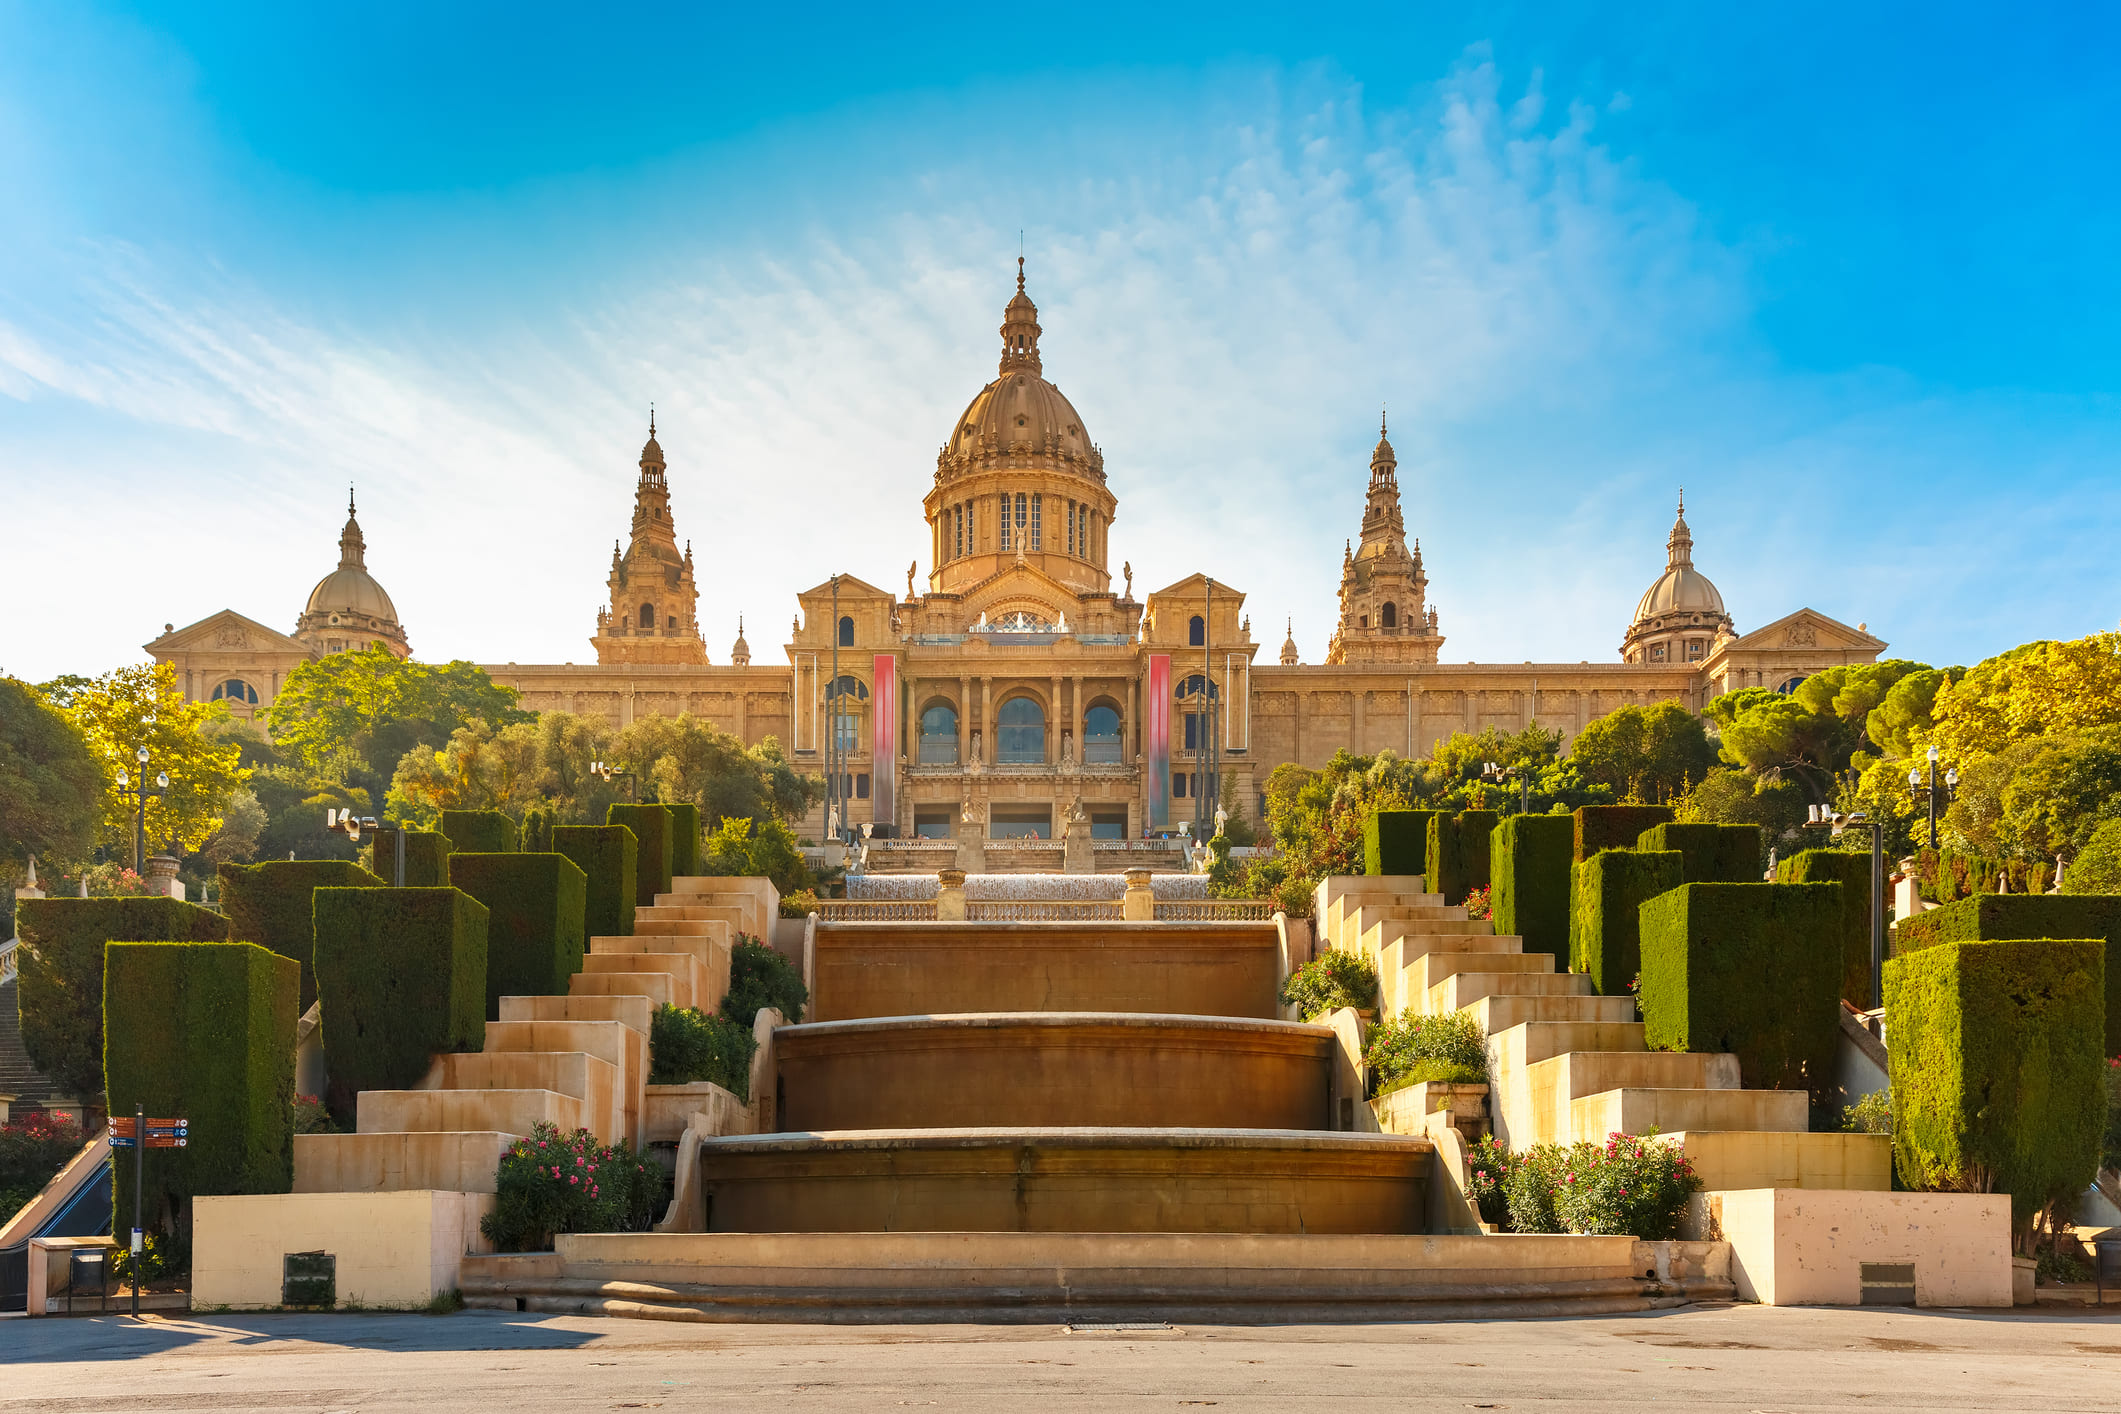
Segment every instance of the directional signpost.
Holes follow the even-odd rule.
[[[138,1319],[144,1252],[144,1236],[142,1222],[142,1196],[144,1188],[144,1149],[149,1148],[183,1148],[188,1144],[188,1118],[147,1118],[141,1105],[133,1118],[113,1117],[110,1122],[109,1145],[114,1148],[131,1147],[135,1152],[135,1219],[131,1233],[132,1317]]]

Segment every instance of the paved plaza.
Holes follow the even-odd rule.
[[[60,1319],[0,1323],[0,1410],[239,1410],[351,1411],[701,1409],[860,1411],[933,1410],[1523,1410],[1706,1409],[1788,1414],[1824,1409],[2110,1411],[2121,1406],[2121,1317],[1892,1310],[1831,1310],[1734,1305],[1619,1317],[1339,1327],[1224,1327],[1072,1332],[1053,1326],[732,1326],[469,1312],[452,1315],[281,1315],[158,1320]]]

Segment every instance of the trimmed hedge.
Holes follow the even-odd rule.
[[[1683,883],[1681,858],[1676,851],[1646,852],[1610,848],[1574,866],[1570,939],[1570,969],[1589,975],[1598,994],[1625,995],[1641,970],[1639,906],[1645,901],[1679,887]]]
[[[103,995],[110,1111],[128,1117],[143,1105],[148,1118],[186,1118],[189,1122],[186,1148],[148,1149],[144,1155],[143,1225],[149,1232],[189,1232],[189,1200],[197,1195],[284,1193],[292,1189],[294,1059],[301,969],[297,961],[248,942],[117,942],[108,947]],[[132,1227],[134,1200],[134,1153],[113,1148],[113,1232],[122,1235]]]
[[[522,852],[552,852],[552,830],[556,822],[553,811],[540,807],[534,807],[525,813],[520,831],[520,848]]]
[[[125,897],[121,898],[21,900],[16,907],[16,923],[20,938],[17,1004],[22,1042],[34,1066],[56,1084],[63,1096],[89,1102],[104,1093],[104,1001],[106,944],[113,941],[221,941],[227,938],[228,920],[217,912],[166,897]]]
[[[1685,882],[1760,882],[1762,833],[1759,826],[1667,822],[1643,831],[1633,847],[1646,851],[1675,850],[1682,854]]]
[[[1427,873],[1429,820],[1445,812],[1429,809],[1374,811],[1364,820],[1364,873],[1370,876],[1393,875],[1423,875]]]
[[[1777,863],[1777,883],[1838,882],[1842,887],[1838,925],[1842,962],[1841,997],[1862,1011],[1877,1005],[1872,999],[1871,956],[1871,860],[1868,852],[1811,848]]]
[[[405,888],[448,887],[448,857],[452,849],[452,841],[445,834],[417,831],[405,831],[406,851]],[[384,880],[387,886],[394,882],[396,839],[399,832],[394,828],[379,828],[372,836],[370,872]]]
[[[501,996],[560,995],[568,992],[568,980],[582,969],[585,944],[586,875],[571,859],[557,853],[455,853],[450,860],[452,885],[487,907],[486,1019],[498,1021]]]
[[[570,859],[586,874],[585,927],[585,938],[632,935],[637,894],[638,845],[635,834],[623,825],[611,826],[555,826],[551,832],[553,851]]]
[[[700,808],[691,802],[679,802],[664,805],[671,818],[672,864],[672,878],[696,876],[699,872],[702,843]]]
[[[2015,1226],[2022,1231],[2047,1202],[2073,1198],[2095,1177],[2105,1119],[2103,1039],[2106,949],[2100,940],[2010,940],[1942,943],[1887,961],[1883,976],[1892,1027],[1889,1056],[1896,1168],[1902,1181],[1921,1190],[2009,1192]]]
[[[407,1089],[420,1083],[436,1053],[480,1050],[486,1016],[488,909],[471,896],[452,887],[391,889],[320,888],[315,893],[316,943],[315,968],[321,1004],[329,1108],[341,1121],[354,1117],[354,1097],[362,1090]]]
[[[1651,1049],[1736,1054],[1744,1089],[1807,1089],[1819,1101],[1834,1090],[1841,976],[1840,883],[1690,883],[1645,901],[1639,908],[1641,968],[1640,1008]]]
[[[1573,814],[1575,828],[1574,855],[1575,862],[1582,862],[1605,850],[1635,848],[1643,832],[1653,827],[1674,820],[1674,810],[1664,806],[1628,805],[1580,806]]]
[[[1898,956],[1943,943],[2058,938],[2096,938],[2105,943],[2103,1054],[2121,1057],[2121,895],[2069,895],[1987,894],[1928,910],[1897,924],[1892,931],[1891,951]]]
[[[1426,891],[1442,895],[1445,905],[1462,904],[1472,890],[1490,886],[1490,835],[1500,818],[1495,811],[1465,810],[1454,816],[1438,811],[1428,822]]]
[[[301,968],[299,1008],[304,1013],[315,999],[313,891],[319,887],[385,887],[387,882],[348,860],[280,860],[251,865],[221,864],[218,869],[221,905],[228,921],[228,936],[233,940],[255,943],[296,961]]]
[[[638,842],[635,898],[638,906],[653,906],[659,895],[670,892],[672,873],[672,818],[668,809],[660,804],[632,804],[614,803],[608,808],[607,825],[624,825],[632,830]]]
[[[1934,903],[1947,903],[1998,891],[2007,880],[2011,894],[2044,894],[2054,883],[2053,860],[2005,860],[1948,850],[1933,850],[1925,846],[1916,851],[1916,874],[1921,898]]]
[[[452,852],[491,854],[518,852],[518,829],[513,819],[500,811],[446,810],[440,812],[439,831],[449,840]]]
[[[1525,950],[1548,952],[1564,970],[1570,959],[1571,878],[1574,823],[1567,815],[1516,815],[1502,821],[1491,835],[1491,917],[1497,935],[1522,937]]]

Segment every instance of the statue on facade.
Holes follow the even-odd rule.
[[[841,841],[840,815],[838,806],[834,805],[828,809],[826,834],[828,838],[836,842]]]
[[[969,759],[965,764],[965,769],[972,773],[982,772],[984,768],[984,761],[981,732],[975,728],[969,735]]]
[[[1126,560],[1123,564],[1123,575],[1125,579],[1125,599],[1132,600],[1132,582],[1131,562]]]
[[[915,596],[914,583],[917,566],[917,560],[909,563],[907,578],[907,590],[906,597],[910,602]]]

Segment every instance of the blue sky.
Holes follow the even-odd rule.
[[[1008,10],[761,8],[36,6],[0,0],[0,593],[0,668],[33,677],[114,667],[160,630],[229,606],[285,631],[334,556],[345,485],[358,483],[371,560],[424,658],[585,662],[612,539],[624,532],[647,403],[657,404],[680,532],[694,539],[710,653],[722,660],[740,612],[763,655],[801,588],[840,568],[890,587],[927,548],[918,506],[946,428],[991,371],[1021,230],[1048,366],[1104,449],[1138,593],[1203,569],[1239,586],[1270,650],[1289,616],[1310,662],[1330,631],[1341,540],[1355,532],[1378,405],[1390,405],[1410,530],[1421,537],[1449,660],[1610,660],[1685,486],[1698,555],[1745,631],[1806,604],[1879,633],[1899,656],[1966,663],[2025,639],[2114,627],[2121,506],[2121,181],[2121,21],[2103,7],[1566,5]]]

